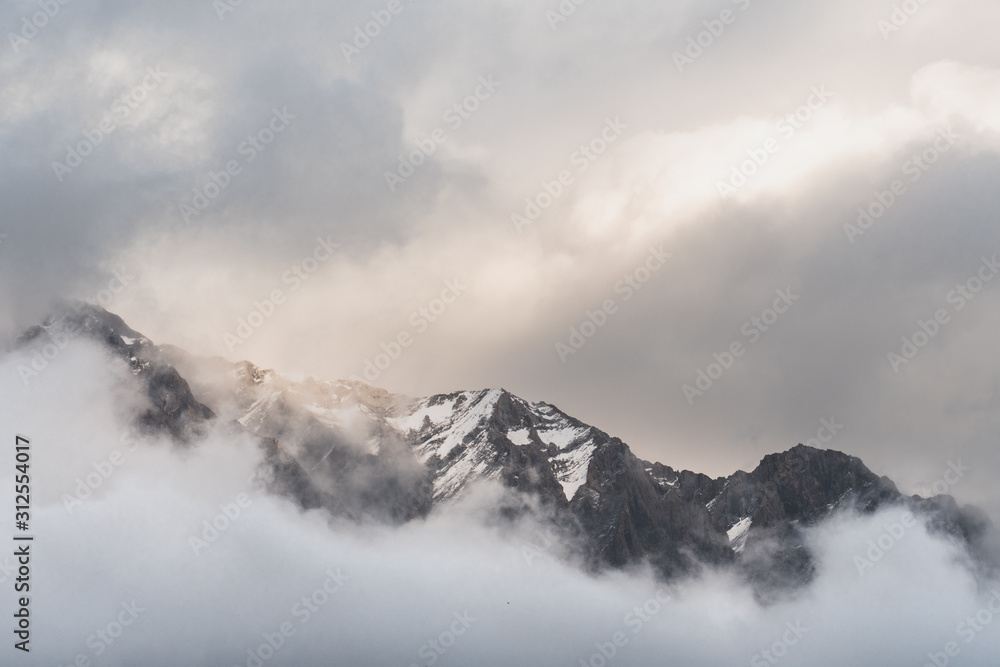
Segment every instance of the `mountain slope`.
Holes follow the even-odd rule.
[[[410,400],[359,382],[285,378],[249,363],[196,358],[175,347],[155,345],[116,316],[93,306],[71,307],[22,335],[17,344],[29,348],[51,336],[85,337],[98,343],[129,368],[144,388],[150,407],[138,417],[138,427],[167,434],[183,445],[195,441],[213,422],[254,437],[265,454],[264,478],[273,492],[287,494],[305,508],[321,507],[340,517],[397,523],[425,517],[434,507],[455,501],[473,484],[494,480],[525,501],[524,506],[496,508],[499,515],[537,508],[578,542],[591,568],[622,567],[648,562],[666,578],[691,573],[704,566],[736,567],[765,595],[798,587],[812,580],[815,564],[802,531],[841,511],[868,513],[889,505],[904,506],[926,517],[931,528],[965,544],[973,554],[994,530],[985,515],[972,508],[961,508],[949,497],[926,499],[904,497],[889,479],[875,475],[855,456],[801,446],[765,457],[754,470],[716,479],[638,459],[625,443],[546,404],[529,402],[502,389],[459,392]]]

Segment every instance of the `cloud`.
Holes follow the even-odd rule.
[[[79,655],[106,665],[238,664],[242,665],[383,664],[606,664],[643,665],[659,660],[698,665],[737,664],[917,664],[954,642],[965,664],[990,664],[1000,640],[990,603],[999,583],[976,580],[965,566],[961,551],[893,508],[868,517],[843,516],[809,532],[810,547],[818,554],[818,578],[796,598],[763,608],[748,588],[727,573],[709,573],[665,587],[644,570],[587,575],[545,527],[528,519],[513,525],[488,521],[503,491],[486,485],[424,519],[395,528],[344,523],[261,492],[251,480],[261,456],[249,439],[216,431],[190,449],[127,435],[131,410],[122,405],[132,379],[98,349],[78,341],[70,344],[26,390],[16,375],[17,355],[0,361],[1,399],[10,407],[0,419],[4,431],[31,439],[33,487],[32,664],[69,664]],[[75,494],[80,480],[91,486],[91,495],[67,506],[65,496]],[[0,473],[3,489],[13,489],[10,471]]]
[[[107,305],[156,341],[333,379],[359,373],[388,343],[409,332],[415,341],[377,380],[390,390],[418,394],[502,385],[533,400],[546,400],[626,440],[642,457],[722,475],[815,435],[820,419],[834,417],[847,425],[834,443],[912,488],[933,483],[957,456],[977,468],[954,492],[1000,512],[990,481],[998,426],[991,340],[998,305],[987,289],[898,375],[886,360],[996,248],[996,133],[995,5],[977,0],[925,7],[887,37],[878,28],[893,6],[855,1],[822,6],[780,7],[759,3],[585,3],[554,31],[546,14],[559,4],[407,4],[350,63],[342,50],[381,7],[300,1],[276,7],[244,3],[221,15],[208,2],[68,4],[18,50],[6,43],[0,59],[0,198],[4,203],[0,249],[1,308],[8,335],[38,321],[54,296],[96,297],[123,270],[134,277]],[[802,301],[761,338],[696,407],[688,405],[680,388],[743,334],[740,329],[784,288],[800,290]],[[624,299],[615,286],[662,243],[672,260],[575,355],[563,364],[554,347],[609,298]],[[907,192],[852,245],[843,229],[896,180],[906,180]],[[782,145],[734,197],[722,202],[717,187],[771,138]],[[672,58],[726,8],[739,16],[681,73]],[[439,127],[448,130],[445,141],[393,192],[384,177]],[[246,343],[230,350],[225,340],[276,289],[288,299]],[[510,222],[564,171],[573,180],[523,235]],[[61,182],[54,170],[110,113],[117,126]],[[342,247],[293,292],[284,274],[307,259],[322,236]],[[962,138],[914,181],[904,165],[927,150],[945,124]],[[410,320],[456,278],[469,288],[422,332]],[[444,117],[489,75],[502,85],[455,129]],[[617,117],[629,128],[583,171],[573,157]],[[776,125],[824,85],[833,94],[789,138]],[[285,109],[296,118],[263,149],[241,154],[240,147]],[[123,117],[114,110],[157,66],[169,74]],[[17,33],[38,5],[21,3],[5,9],[4,23]],[[180,207],[215,192],[220,191],[187,223]],[[240,172],[217,183],[234,160]]]

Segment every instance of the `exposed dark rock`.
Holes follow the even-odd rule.
[[[78,305],[22,335],[19,345],[31,345],[42,335],[88,336],[123,360],[143,386],[150,405],[138,418],[141,427],[191,444],[214,418],[232,433],[251,434],[265,454],[260,476],[270,491],[294,498],[304,509],[322,508],[340,517],[398,523],[422,517],[482,480],[497,480],[510,490],[495,511],[499,521],[539,512],[563,537],[584,549],[584,561],[597,569],[650,563],[665,579],[689,574],[704,566],[735,567],[751,582],[762,600],[773,600],[812,581],[816,565],[803,533],[837,512],[870,513],[887,506],[903,506],[925,518],[930,529],[964,546],[980,568],[996,568],[990,557],[1000,541],[988,517],[976,508],[960,507],[952,497],[903,497],[890,479],[873,474],[856,456],[799,445],[782,453],[765,456],[754,470],[717,478],[639,460],[623,442],[544,403],[530,403],[501,389],[437,395],[412,402],[359,382],[289,381],[247,362],[195,358],[172,346],[157,346],[110,313],[95,307]]]

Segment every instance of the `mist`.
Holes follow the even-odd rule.
[[[479,664],[602,665],[694,664],[895,665],[934,664],[927,655],[959,650],[955,664],[988,665],[1000,647],[1000,632],[992,620],[1000,606],[1000,582],[978,578],[961,546],[935,535],[900,508],[867,516],[841,515],[809,531],[809,546],[817,555],[816,581],[790,598],[762,607],[747,584],[731,574],[707,569],[695,577],[666,584],[644,569],[587,573],[569,544],[557,540],[540,515],[497,523],[494,509],[510,491],[485,482],[425,518],[399,526],[346,522],[267,493],[259,482],[261,454],[252,440],[217,429],[189,447],[139,434],[130,425],[144,405],[126,399],[136,393],[128,369],[91,343],[77,339],[25,387],[15,370],[27,353],[8,353],[0,363],[4,430],[30,439],[33,454],[34,552],[31,607],[35,624],[30,664],[88,664],[347,665]],[[1,478],[5,502],[12,502],[12,461]],[[12,563],[3,562],[6,580],[13,578]]]
[[[760,0],[397,2],[186,0],[14,0],[0,8],[0,303],[0,417],[3,438],[29,438],[32,451],[34,664],[391,665],[831,665],[991,664],[997,654],[996,585],[958,546],[899,509],[837,517],[806,531],[817,568],[813,582],[795,596],[765,605],[735,574],[711,570],[665,585],[649,570],[591,571],[571,540],[554,538],[543,507],[499,521],[512,492],[486,482],[414,521],[343,520],[271,493],[259,441],[234,426],[232,404],[186,445],[135,428],[148,400],[133,371],[93,342],[15,341],[67,298],[99,304],[156,343],[187,350],[197,362],[179,371],[194,386],[242,359],[290,378],[358,379],[402,397],[502,387],[528,401],[545,401],[625,442],[639,458],[716,477],[754,468],[763,456],[805,443],[854,455],[909,494],[952,496],[998,520],[1000,262],[1000,56],[995,33],[1000,5],[990,0],[767,3]],[[376,479],[360,474],[326,493],[364,505]],[[372,449],[365,419],[345,426],[343,444],[363,458]],[[0,469],[3,508],[15,504],[13,452]],[[13,555],[0,559],[0,586],[13,586]]]
[[[10,34],[1,55],[0,195],[8,213],[0,223],[0,329],[13,336],[45,315],[53,298],[95,299],[159,342],[290,372],[340,379],[360,374],[400,334],[414,341],[373,383],[410,396],[501,385],[529,399],[551,401],[626,439],[641,455],[720,475],[813,436],[824,417],[847,424],[836,446],[869,460],[911,490],[934,484],[957,458],[983,474],[967,476],[955,492],[1000,514],[989,480],[997,473],[993,341],[999,302],[992,282],[902,369],[887,361],[976,271],[1000,246],[996,231],[998,56],[992,32],[998,8],[985,0],[963,0],[899,15],[892,0],[784,7],[753,1],[584,4],[575,9],[511,3],[408,5],[364,44],[363,28],[384,7],[302,0],[271,7],[188,0],[168,3],[103,1],[87,6],[69,3],[32,26],[38,3],[10,2],[1,14]],[[742,326],[766,308],[779,288],[802,297],[695,406],[686,401],[682,388],[742,334]],[[557,349],[610,298],[618,309],[583,348],[562,359]],[[615,290],[645,262],[651,246],[672,257],[639,291]],[[456,302],[425,318],[449,280],[465,286]],[[554,198],[528,225],[513,222],[548,200]],[[235,336],[242,322],[260,317],[249,338]],[[883,207],[891,205],[860,229],[861,211]]]

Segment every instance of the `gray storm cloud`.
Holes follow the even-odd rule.
[[[8,3],[1,16],[7,35],[0,52],[0,270],[5,331],[13,334],[41,318],[54,297],[95,298],[158,342],[327,378],[357,376],[400,336],[411,342],[372,383],[412,395],[496,385],[556,405],[623,438],[643,457],[718,475],[753,466],[760,456],[815,437],[825,418],[845,425],[828,446],[860,456],[910,491],[933,486],[957,463],[973,469],[948,491],[1000,514],[992,480],[998,468],[995,335],[1000,283],[987,281],[969,298],[957,297],[999,251],[996,188],[1000,100],[994,2],[966,0],[945,5],[884,2],[786,6],[744,2],[584,3],[571,13],[554,3],[403,3],[386,17],[388,4],[297,2],[272,5],[196,2]],[[745,348],[691,406],[684,393],[736,342]],[[768,325],[775,290],[791,290],[800,300]],[[672,257],[642,281],[651,247]],[[948,318],[931,337],[922,326],[943,309]],[[466,287],[453,302],[440,299],[450,280]],[[958,136],[954,144],[935,144],[942,129]],[[890,359],[911,349],[918,352],[901,367]],[[320,260],[315,250],[323,241],[338,248]],[[556,344],[570,345],[575,352],[561,360]],[[261,323],[240,337],[241,321]]]

